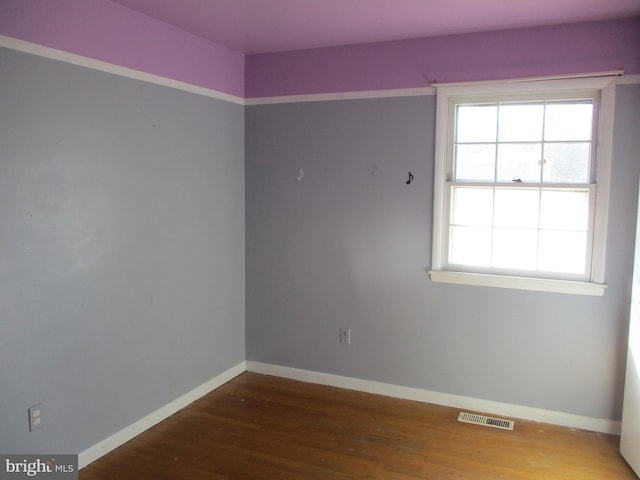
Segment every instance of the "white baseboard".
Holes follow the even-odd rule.
[[[247,370],[251,372],[277,376],[285,378],[383,395],[485,413],[556,425],[560,426],[609,434],[620,435],[621,422],[554,411],[456,395],[348,377],[252,361],[247,361]]]
[[[118,447],[195,401],[242,373],[246,371],[246,362],[243,361],[183,395],[132,424],[119,431],[93,446],[79,453],[78,460],[78,468],[83,468]]]
[[[83,468],[118,447],[237,376],[246,371],[296,380],[400,398],[496,415],[552,424],[577,429],[620,435],[621,422],[498,402],[373,381],[252,361],[243,361],[146,416],[80,453],[78,457],[78,467]]]

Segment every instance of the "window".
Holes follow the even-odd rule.
[[[431,277],[435,281],[581,294],[600,295],[604,293],[604,263],[615,84],[611,77],[563,80],[527,81],[502,84],[481,84],[437,87],[437,102],[434,230]]]

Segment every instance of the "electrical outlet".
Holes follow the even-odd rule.
[[[346,328],[341,328],[340,331],[340,343],[343,344],[350,344],[351,342],[351,334],[350,329]]]
[[[43,413],[42,404],[38,404],[33,406],[28,409],[29,417],[29,430],[33,431],[43,426]]]

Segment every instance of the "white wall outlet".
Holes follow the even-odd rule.
[[[341,328],[340,331],[340,343],[343,344],[351,344],[351,334],[350,329],[346,328]]]
[[[28,409],[29,417],[29,430],[33,431],[43,426],[43,415],[42,404],[38,404],[33,406]]]

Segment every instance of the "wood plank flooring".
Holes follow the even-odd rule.
[[[618,452],[618,437],[517,420],[512,432],[456,422],[458,410],[416,402],[317,385],[251,373],[245,373],[80,471],[79,480],[179,479],[306,480],[334,479],[435,480],[638,480]]]

